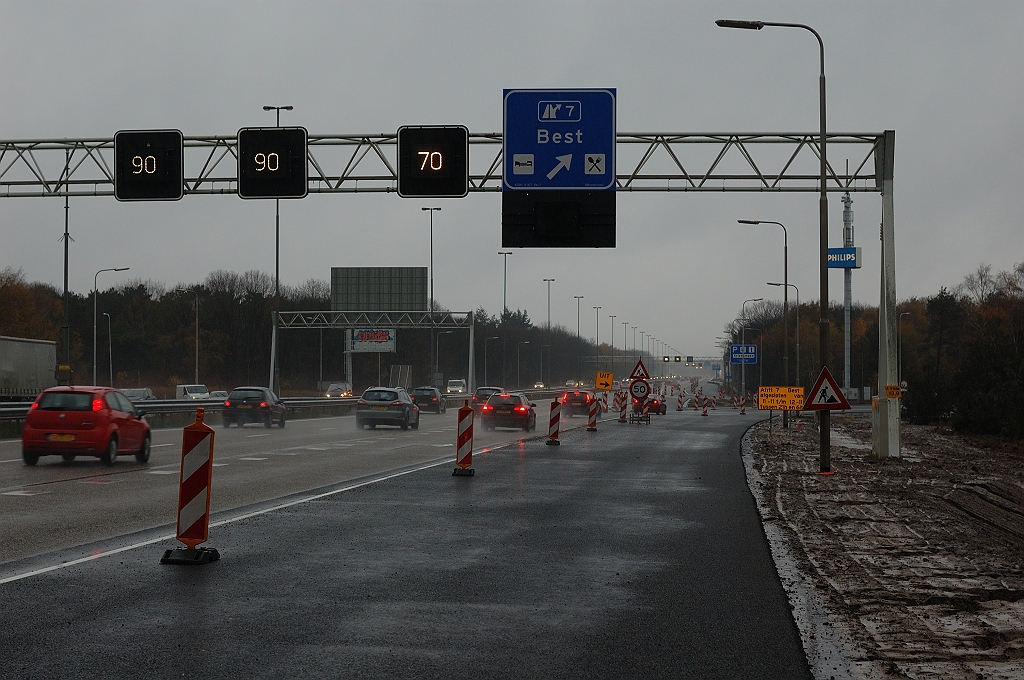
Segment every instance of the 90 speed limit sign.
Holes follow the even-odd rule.
[[[631,384],[629,389],[631,396],[638,400],[645,400],[650,393],[650,386],[645,380],[636,380]]]

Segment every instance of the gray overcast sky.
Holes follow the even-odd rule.
[[[811,34],[790,29],[724,30],[713,25],[718,17],[808,23],[825,40],[829,131],[896,131],[895,200],[898,296],[926,296],[958,283],[981,263],[1003,270],[1024,259],[1020,182],[1024,165],[1024,3],[915,2],[322,2],[8,2],[0,3],[0,139],[108,138],[119,129],[180,128],[185,135],[227,135],[244,126],[273,125],[263,104],[292,104],[281,123],[303,125],[312,133],[393,133],[400,125],[463,124],[475,132],[502,131],[502,88],[616,87],[620,132],[813,132],[817,130],[817,46]],[[509,307],[526,309],[537,323],[546,319],[546,278],[552,277],[551,321],[576,327],[576,295],[583,294],[582,333],[594,337],[595,305],[601,305],[601,340],[608,340],[611,313],[617,315],[616,346],[621,346],[624,320],[690,354],[707,355],[744,298],[782,296],[764,282],[782,279],[781,235],[776,227],[737,227],[737,217],[784,221],[790,232],[790,277],[806,301],[817,298],[817,195],[621,193],[618,198],[618,244],[615,250],[523,250],[508,258]],[[426,266],[429,233],[423,205],[441,205],[435,225],[436,298],[452,310],[501,308],[500,195],[491,193],[437,201],[402,199],[393,194],[312,195],[301,201],[282,201],[282,282],[294,285],[311,277],[329,279],[330,266]],[[175,284],[201,281],[213,269],[274,271],[274,201],[243,201],[234,196],[188,196],[176,203],[121,204],[109,196],[71,200],[71,288],[84,294],[99,268],[131,265],[130,277]],[[21,267],[29,279],[62,284],[63,199],[3,197],[0,201],[0,266]],[[857,240],[866,265],[853,275],[854,300],[877,306],[880,198],[854,194]],[[831,194],[830,245],[841,246],[842,202]],[[830,275],[831,298],[842,300],[842,275]],[[112,286],[122,274],[104,274],[100,287]]]

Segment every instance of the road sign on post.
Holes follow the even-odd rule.
[[[730,364],[757,364],[757,345],[733,344],[730,347]]]
[[[651,377],[642,360],[643,359],[639,359],[632,372],[628,380],[649,380]]]
[[[567,90],[504,90],[502,237],[502,247],[615,247],[615,188],[616,90],[611,88]]]
[[[827,367],[823,367],[821,373],[807,396],[806,402],[801,410],[847,410],[851,408],[850,404]]]
[[[770,386],[760,386],[758,392],[757,408],[760,410],[801,411],[804,401],[804,387]]]
[[[629,390],[632,397],[641,402],[645,401],[648,397],[650,393],[650,387],[646,380],[638,379],[631,383]]]
[[[614,374],[610,372],[605,372],[599,371],[596,373],[595,386],[596,390],[608,391],[612,389],[614,378]]]

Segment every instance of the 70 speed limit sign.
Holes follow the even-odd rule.
[[[650,393],[650,386],[645,380],[636,380],[631,384],[629,389],[631,396],[638,400],[645,400]]]

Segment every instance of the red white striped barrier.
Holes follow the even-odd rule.
[[[745,415],[746,399],[745,395],[744,397],[741,397],[740,402],[740,415]]]
[[[215,432],[204,421],[204,408],[197,408],[195,423],[184,427],[182,441],[182,457],[180,471],[176,539],[185,545],[186,549],[167,550],[161,560],[161,564],[202,564],[219,559],[218,550],[211,548],[196,548],[196,546],[207,541],[209,536],[209,514]]]
[[[677,400],[677,411],[682,411],[684,407],[683,395],[681,391],[678,395]]]
[[[628,401],[623,394],[623,398],[620,400],[619,409],[619,422],[627,422],[627,407]]]
[[[590,403],[588,418],[588,426],[587,430],[591,432],[597,432],[597,419],[599,406],[596,400]]]
[[[737,410],[738,406],[738,399],[737,395],[734,394],[732,397],[732,408]]]
[[[560,445],[559,437],[560,421],[560,404],[557,398],[551,403],[547,445]]]
[[[472,467],[472,454],[474,439],[474,411],[468,404],[468,400],[464,400],[464,406],[459,408],[458,413],[457,441],[456,462],[457,467],[453,471],[453,476],[465,475],[473,476],[475,471]]]
[[[691,399],[691,404],[694,411],[697,411],[699,407],[698,405],[699,399],[699,395],[694,395]]]
[[[716,396],[712,396],[711,401],[711,408],[716,411],[717,405],[717,401],[718,397]]]
[[[608,399],[607,392],[603,392],[601,397],[602,401],[602,405],[603,411],[607,411],[608,409]]]

